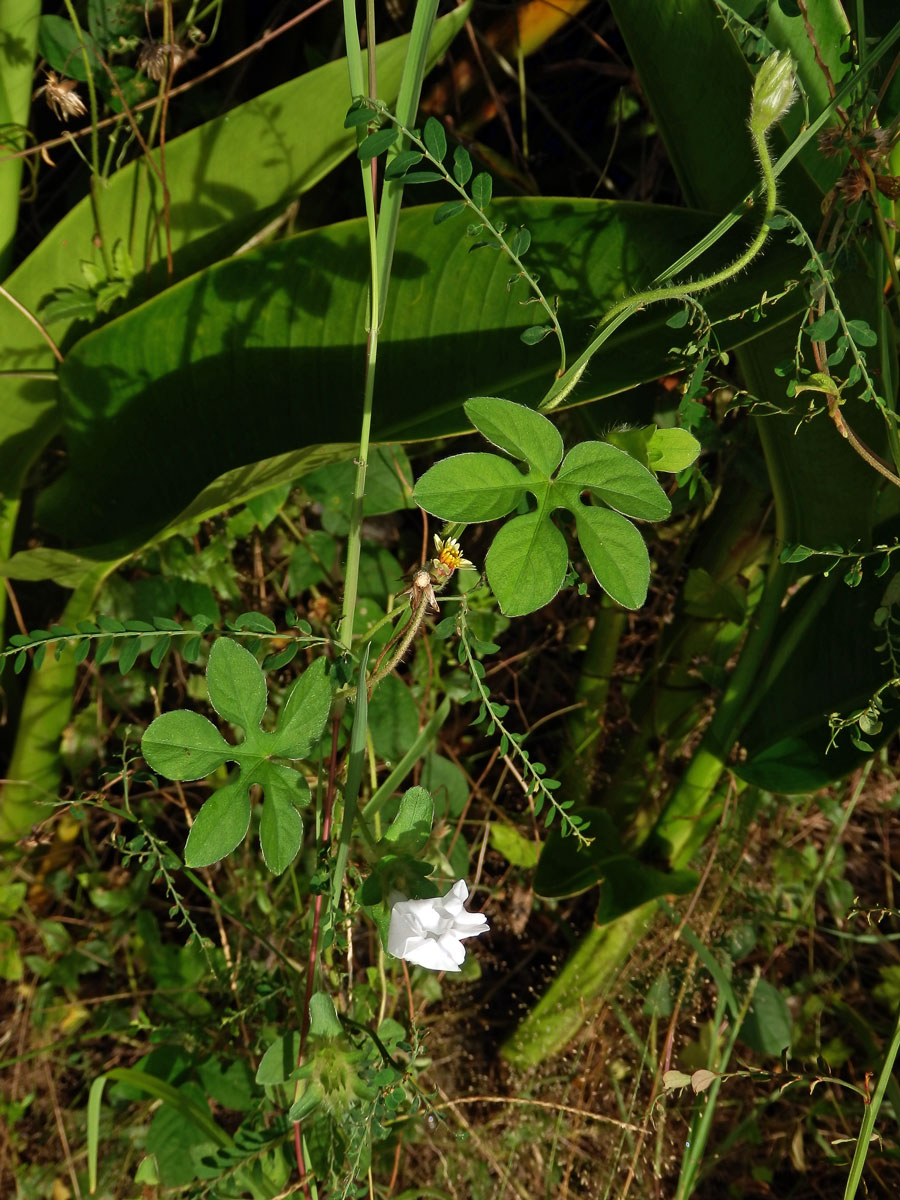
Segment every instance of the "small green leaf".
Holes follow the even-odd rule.
[[[689,467],[697,458],[701,449],[700,443],[686,429],[676,427],[663,429],[657,428],[650,438],[648,449],[650,471],[677,472]]]
[[[309,1009],[310,1020],[309,1029],[310,1036],[321,1038],[332,1038],[340,1036],[343,1030],[333,1002],[330,996],[323,992],[317,992],[310,998]]]
[[[513,255],[520,258],[527,252],[530,247],[532,238],[529,230],[524,226],[516,230],[508,240],[508,243]]]
[[[440,122],[435,117],[429,117],[424,125],[423,140],[431,156],[438,162],[442,162],[446,154],[447,144],[445,132]]]
[[[650,570],[649,555],[642,536],[631,522],[617,513],[601,508],[581,505],[576,513],[576,524],[579,540],[588,562],[598,582],[614,601],[631,610],[639,608],[644,602],[649,584]]]
[[[464,409],[471,422],[492,444],[536,468],[547,478],[559,465],[563,456],[563,441],[555,425],[543,415],[527,407],[497,397],[476,397],[465,402]]]
[[[538,511],[515,517],[499,530],[486,557],[487,577],[505,616],[519,616],[535,611],[552,600],[562,586],[569,560],[565,538],[549,518]]]
[[[464,147],[457,145],[454,150],[453,163],[453,174],[458,184],[464,187],[468,182],[472,174],[473,168],[470,156]]]
[[[582,442],[569,451],[560,469],[554,489],[560,494],[560,501],[577,514],[584,506],[580,500],[581,492],[589,491],[615,510],[631,517],[653,521],[664,519],[671,514],[671,503],[652,473],[642,466],[628,454],[605,442]]]
[[[171,779],[185,781],[204,778],[226,762],[234,759],[234,751],[208,719],[190,710],[164,713],[153,721],[144,734],[141,743],[142,753],[150,768]]]
[[[387,165],[384,176],[385,180],[391,180],[403,178],[408,170],[417,165],[424,157],[422,153],[418,151],[407,150],[401,152],[391,159]]]
[[[424,787],[414,787],[407,790],[401,799],[398,813],[386,831],[382,839],[382,844],[395,852],[402,852],[414,855],[419,853],[427,843],[431,835],[434,812],[434,805],[432,797]]]
[[[248,772],[242,772],[237,779],[216,791],[202,806],[196,815],[185,846],[184,857],[185,865],[190,868],[209,866],[227,856],[242,842],[249,828],[251,809]]]
[[[472,199],[476,205],[482,212],[486,210],[491,201],[492,195],[492,180],[490,175],[486,172],[481,172],[473,179],[471,190]]]
[[[385,151],[396,142],[399,136],[399,131],[396,127],[392,126],[378,130],[364,138],[357,149],[357,155],[363,161],[368,161]]]
[[[375,115],[372,109],[362,101],[355,101],[346,114],[344,121],[344,128],[353,128],[363,124],[367,124]]]
[[[291,759],[306,758],[321,738],[331,707],[332,686],[327,674],[327,663],[323,657],[315,661],[292,685],[282,705],[276,726],[273,752],[280,757]]]
[[[442,204],[435,210],[433,218],[433,224],[438,225],[464,211],[466,207],[466,203],[463,200],[446,202]]]
[[[207,684],[210,702],[218,714],[247,733],[258,729],[266,708],[266,684],[264,675],[256,659],[248,650],[229,638],[219,638],[213,643],[207,668]]]
[[[846,322],[848,332],[855,343],[859,346],[872,346],[877,345],[878,339],[877,334],[871,328],[865,320],[853,319]]]
[[[554,327],[550,324],[544,325],[536,325],[528,327],[520,333],[520,340],[527,345],[535,345],[541,342],[548,336],[554,332]]]
[[[415,502],[428,512],[443,519],[468,523],[492,520],[506,515],[514,509],[525,490],[525,479],[512,463],[491,453],[465,453],[440,460],[417,481],[413,495]]]
[[[835,335],[839,326],[839,319],[837,311],[831,309],[811,324],[804,327],[804,333],[813,340],[825,342]]]

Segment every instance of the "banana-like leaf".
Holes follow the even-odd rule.
[[[175,277],[179,279],[234,251],[274,213],[315,184],[355,148],[355,131],[343,129],[343,119],[349,104],[346,61],[341,59],[306,73],[166,143],[166,179],[170,194],[169,213]],[[142,157],[114,173],[98,192],[104,237],[109,248],[119,242],[128,250],[137,274],[122,307],[130,307],[168,285],[161,182]],[[84,260],[101,270],[99,252],[93,244],[94,218],[87,196],[74,207],[5,282],[6,289],[33,314],[56,287],[86,286],[80,264]],[[51,381],[0,378],[0,494],[18,495],[24,472],[56,429],[55,388]],[[56,365],[46,341],[25,317],[9,307],[0,323],[0,364],[5,369],[51,370]],[[410,38],[406,35],[378,46],[379,97],[390,104],[396,96]],[[466,5],[436,23],[429,52],[429,67],[442,55],[469,13]],[[53,322],[49,331],[58,344],[65,345],[88,327],[69,318]]]
[[[364,222],[355,221],[297,236],[197,274],[78,342],[61,368],[62,410],[69,453],[68,471],[43,497],[40,520],[74,546],[121,538],[116,554],[152,536],[219,476],[286,451],[300,453],[294,477],[325,459],[346,456],[357,438],[362,381],[368,257]],[[487,248],[471,252],[461,221],[433,224],[433,206],[407,210],[400,224],[389,309],[380,340],[374,436],[382,440],[439,436],[466,428],[461,403],[475,393],[534,403],[552,381],[554,346],[524,346],[517,335],[534,320],[523,281],[506,288],[513,270],[503,254]],[[694,212],[612,202],[537,198],[491,206],[512,227],[525,223],[534,236],[529,262],[548,294],[560,296],[563,325],[577,344],[612,301],[641,287],[709,230],[711,218]],[[584,398],[615,393],[667,370],[670,349],[684,334],[665,325],[674,308],[659,306],[625,325],[593,363]],[[722,315],[742,309],[781,276],[792,249],[785,246],[783,258],[762,260],[760,273],[744,276],[726,296],[710,299],[710,310]],[[768,326],[743,318],[720,326],[725,344],[733,345]],[[141,474],[142,491],[135,488],[134,457],[153,467]],[[724,258],[743,242],[741,233],[717,250]],[[247,497],[236,490],[223,498],[232,504]]]

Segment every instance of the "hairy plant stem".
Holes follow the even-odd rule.
[[[612,306],[600,320],[598,333],[567,371],[559,375],[554,384],[538,406],[539,411],[546,413],[558,407],[570,392],[594,355],[617,328],[632,315],[651,304],[663,301],[682,301],[707,291],[734,278],[745,270],[762,249],[770,233],[769,223],[774,214],[777,201],[777,182],[765,132],[750,131],[759,162],[765,205],[761,225],[747,249],[730,264],[709,276],[696,281],[657,287],[623,299]]]

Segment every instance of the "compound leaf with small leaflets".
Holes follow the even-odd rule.
[[[671,503],[652,472],[628,452],[606,442],[592,441],[577,444],[563,459],[564,445],[556,427],[541,413],[500,398],[479,396],[464,404],[469,421],[494,445],[525,465],[526,470],[493,453],[467,453],[443,459],[430,468],[415,485],[414,499],[422,508],[443,520],[466,523],[500,518],[519,508],[519,514],[500,528],[486,556],[487,577],[506,616],[529,614],[552,600],[563,584],[568,564],[566,540],[550,515],[561,507],[572,513],[581,548],[600,586],[619,604],[633,610],[643,605],[649,583],[650,563],[646,546],[632,519],[659,521],[670,515]],[[522,512],[520,507],[530,493],[536,503],[532,511]],[[679,443],[679,464],[690,448]]]
[[[251,785],[260,786],[264,799],[259,836],[264,862],[275,875],[284,871],[294,859],[302,842],[303,824],[298,808],[309,802],[309,789],[303,774],[277,760],[306,758],[320,738],[331,708],[331,688],[324,659],[317,661],[294,682],[284,699],[273,731],[261,729],[267,698],[265,676],[254,655],[232,639],[220,638],[213,644],[207,668],[207,685],[210,703],[220,716],[243,731],[244,739],[233,745],[227,742],[213,724],[200,714],[186,711],[164,713],[153,721],[142,738],[142,751],[149,766],[160,774],[175,780],[194,780],[206,777],[227,762],[237,763],[238,774],[206,800],[196,815],[185,846],[185,866],[205,867],[229,855],[243,840],[251,823]]]

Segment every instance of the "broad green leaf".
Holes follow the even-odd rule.
[[[432,797],[424,787],[414,787],[407,790],[401,799],[398,812],[391,824],[385,832],[381,842],[386,847],[390,847],[393,852],[402,852],[414,855],[420,852],[426,845],[431,835],[434,812],[434,805]]]
[[[492,822],[490,829],[489,841],[492,847],[502,855],[511,865],[532,870],[538,863],[538,848],[534,841],[525,837],[513,826]]]
[[[651,436],[648,444],[649,469],[656,472],[678,472],[691,465],[699,455],[701,447],[699,442],[688,430],[681,428],[656,428]]]
[[[54,15],[43,15],[40,20],[39,51],[53,69],[62,76],[84,82],[88,78],[81,50],[81,44],[73,24],[66,18]],[[103,69],[99,58],[96,44],[90,34],[83,30],[84,41],[92,71],[100,75]]]
[[[185,781],[203,779],[229,760],[234,760],[234,748],[228,744],[212,723],[200,714],[190,711],[179,710],[164,713],[151,723],[141,740],[142,753],[151,769],[171,779]]]
[[[605,442],[581,442],[567,454],[558,474],[554,490],[564,495],[567,506],[577,513],[580,507],[579,497],[582,492],[590,491],[610,507],[631,517],[653,521],[665,519],[671,513],[671,503],[652,473],[625,452]]]
[[[279,713],[273,744],[273,752],[279,756],[290,759],[306,758],[320,739],[329,715],[332,691],[332,685],[327,673],[327,664],[325,658],[320,658],[304,671],[290,688]]]
[[[265,677],[259,664],[251,652],[230,638],[217,638],[210,652],[206,675],[210,702],[220,716],[243,729],[246,735],[258,729],[265,711],[267,695]]]
[[[253,773],[254,781],[262,785],[264,796],[259,833],[260,845],[267,868],[275,875],[281,874],[294,860],[302,842],[303,821],[295,805],[308,803],[309,789],[303,776],[291,768],[278,764],[266,762]]]
[[[576,523],[578,538],[587,560],[598,582],[612,599],[626,608],[634,610],[641,607],[646,597],[650,574],[649,555],[642,536],[632,523],[617,513],[602,508],[582,505],[576,511]]]
[[[470,523],[492,520],[506,515],[514,509],[525,490],[525,479],[514,464],[491,453],[466,453],[441,459],[418,480],[414,489],[414,500],[427,511],[446,520]]]
[[[182,278],[237,248],[275,213],[318,182],[356,147],[355,133],[342,127],[347,95],[347,61],[339,60],[308,72],[166,143],[166,180],[169,191],[169,223],[176,278]],[[129,308],[167,285],[161,184],[141,156],[110,176],[98,193],[105,238],[110,245],[122,244],[150,275],[136,280],[127,301]],[[53,288],[82,283],[79,261],[99,262],[91,200],[86,196],[68,213],[4,284],[28,311],[38,312],[42,301]],[[0,453],[0,492],[17,495],[22,474],[59,425],[54,386],[44,381],[0,379],[0,432],[7,453]],[[0,356],[20,369],[56,367],[48,346],[33,325],[11,308],[0,324]],[[390,104],[396,97],[410,39],[404,36],[377,46],[379,95]],[[429,66],[439,59],[467,17],[467,5],[436,22],[429,47]],[[11,110],[3,121],[27,126],[28,100],[34,87],[30,77],[33,54],[28,54],[28,80],[23,101],[10,95]],[[29,48],[38,34],[35,20],[26,11],[24,28],[16,31],[15,45]],[[18,195],[19,170],[6,163],[2,173]],[[72,322],[54,326],[54,340],[64,342]],[[5,82],[11,85],[16,76],[0,58]],[[297,120],[302,112],[315,112],[316,120]],[[69,66],[77,72],[81,54],[73,55]],[[14,448],[6,439],[13,432],[19,436]]]
[[[565,537],[540,510],[514,518],[503,526],[496,535],[485,560],[489,582],[505,615],[514,616],[530,613],[550,602],[562,586],[569,560]]]
[[[790,1048],[793,1037],[793,1023],[789,1008],[781,992],[765,980],[760,978],[756,985],[747,1014],[742,1024],[739,1036],[743,1042],[758,1053],[779,1057],[785,1049]]]
[[[184,856],[185,865],[190,868],[210,866],[230,854],[243,840],[249,828],[251,812],[249,772],[243,771],[237,779],[217,790],[202,806],[196,815],[185,845]]]
[[[598,923],[606,923],[652,899],[671,894],[683,894],[696,887],[697,875],[688,871],[662,872],[629,854],[622,848],[618,832],[606,812],[596,808],[587,808],[580,811],[587,823],[587,831],[594,841],[586,847],[579,847],[571,837],[564,837],[558,829],[554,829],[543,846],[534,879],[534,887],[538,895],[554,898],[576,895],[598,884],[601,888],[597,917]]]
[[[255,1077],[257,1084],[270,1086],[284,1083],[291,1075],[297,1064],[300,1046],[300,1033],[296,1030],[291,1033],[277,1038],[266,1050],[259,1064]]]
[[[560,464],[563,456],[563,440],[556,427],[548,418],[533,410],[497,397],[478,397],[466,401],[464,409],[472,424],[494,445],[537,468],[544,476],[550,476]]]
[[[397,677],[393,675],[383,680],[373,692],[368,707],[368,727],[377,755],[389,764],[399,762],[417,739],[419,723],[419,708],[408,687]]]
[[[61,372],[68,455],[66,473],[40,497],[41,521],[76,546],[115,540],[118,552],[134,548],[169,523],[192,521],[328,462],[353,458],[357,444],[359,380],[363,371],[367,253],[364,221],[355,221],[288,239],[206,270],[85,337],[70,351]],[[471,255],[459,229],[431,226],[432,207],[404,211],[397,239],[397,264],[379,349],[379,395],[373,432],[375,439],[434,437],[463,430],[465,397],[503,391],[510,400],[535,401],[553,374],[554,352],[550,345],[528,349],[516,340],[529,315],[506,289],[510,266],[501,255]],[[604,201],[495,200],[497,213],[512,219],[525,214],[536,237],[531,256],[547,290],[561,297],[561,312],[574,328],[591,321],[621,294],[623,277],[637,288],[709,229],[709,218],[688,212]],[[605,395],[664,372],[673,337],[661,308],[635,318],[593,361],[585,397]],[[749,273],[708,303],[713,316],[751,305],[765,287],[777,291],[786,271],[800,272],[800,264],[789,250],[764,257],[757,274]],[[131,446],[155,463],[156,486],[134,507]],[[253,423],[246,420],[247,398],[257,394],[262,373],[272,396],[292,397],[291,403],[255,406]],[[758,335],[759,327],[738,319],[721,326],[723,339]],[[210,436],[172,440],[168,430],[185,420]],[[238,326],[250,351],[236,353],[231,332]],[[645,275],[635,276],[634,253],[638,245]]]

